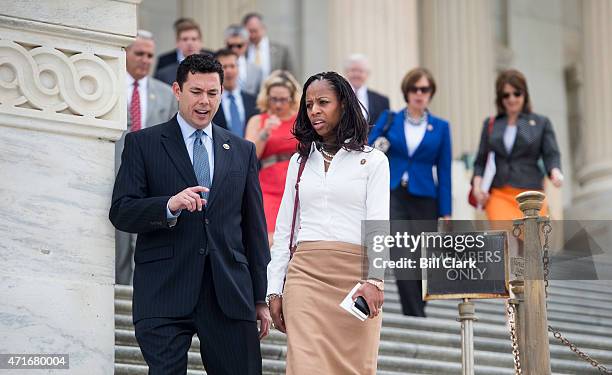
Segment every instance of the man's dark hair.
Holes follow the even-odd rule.
[[[245,26],[252,18],[256,18],[261,22],[263,23],[263,17],[260,13],[254,12],[250,12],[252,13],[248,13],[243,17],[242,21],[242,25]]]
[[[292,132],[298,142],[298,152],[303,159],[308,156],[313,142],[322,142],[322,138],[315,131],[308,117],[306,103],[306,93],[309,86],[314,82],[323,80],[328,82],[336,94],[341,107],[342,113],[338,124],[335,128],[335,144],[330,146],[337,149],[343,148],[350,151],[363,151],[368,139],[369,125],[363,115],[361,108],[362,104],[359,101],[348,81],[336,72],[324,72],[313,75],[309,78],[304,85],[297,117]]]
[[[223,48],[223,49],[218,50],[214,55],[217,60],[220,57],[234,56],[237,58],[239,57],[237,53],[232,50],[227,48]]]
[[[197,73],[217,73],[219,74],[221,86],[223,85],[224,77],[223,69],[220,63],[210,54],[194,54],[185,58],[180,64],[177,71],[176,81],[181,89],[183,88],[183,84],[187,79],[188,73],[196,74]]]

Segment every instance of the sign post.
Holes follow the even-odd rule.
[[[430,232],[422,234],[421,253],[421,263],[423,286],[423,300],[444,299],[463,299],[458,305],[459,315],[457,319],[461,324],[462,368],[462,375],[474,375],[474,349],[473,322],[477,320],[474,303],[469,298],[508,298],[509,294],[508,271],[507,273],[508,244],[507,231],[486,231],[484,232]]]
[[[523,214],[525,272],[524,280],[522,308],[519,309],[517,316],[517,326],[521,328],[520,338],[518,342],[522,359],[522,367],[526,374],[551,374],[547,315],[543,263],[538,218],[539,213],[545,198],[545,194],[534,191],[529,191],[517,195],[516,199]]]
[[[459,315],[458,320],[461,324],[462,333],[461,337],[462,347],[462,375],[474,375],[474,358],[473,335],[473,321],[477,320],[475,313],[475,304],[466,298],[458,305]]]

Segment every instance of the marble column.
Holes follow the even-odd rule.
[[[136,10],[139,0],[83,0],[76,2],[48,0],[33,2],[3,2],[0,18],[0,191],[3,213],[0,219],[0,301],[0,353],[64,353],[69,355],[70,374],[113,374],[114,367],[114,232],[107,217],[114,178],[114,141],[119,138],[126,125],[125,74],[125,47],[136,33]]]
[[[391,107],[397,109],[405,105],[400,88],[401,80],[408,70],[419,64],[419,45],[417,0],[393,0],[379,1],[357,0],[336,0],[329,2],[328,27],[329,32],[318,41],[319,49],[314,49],[310,53],[316,56],[326,43],[327,51],[321,52],[329,57],[328,68],[342,73],[345,59],[351,54],[358,53],[367,55],[371,71],[367,86],[390,97]],[[313,10],[313,15],[324,11],[324,9]]]
[[[421,66],[431,70],[437,83],[437,92],[432,102],[431,109],[433,113],[449,120],[452,127],[453,155],[456,159],[466,153],[471,154],[477,149],[484,117],[494,114],[494,63],[493,12],[490,0],[457,1],[453,0],[421,0],[420,5]]]
[[[180,17],[191,17],[199,23],[202,31],[202,39],[204,48],[215,50],[224,46],[224,37],[223,35],[225,28],[231,24],[240,24],[244,15],[249,12],[256,10],[257,0],[228,0],[224,1],[210,0],[180,0],[178,12]]]
[[[612,26],[609,21],[612,17],[612,3],[606,0],[585,0],[581,2],[582,7],[583,33],[582,43],[583,49],[583,101],[584,106],[583,121],[580,127],[582,145],[581,145],[583,165],[575,174],[579,185],[575,198],[581,204],[577,208],[579,212],[573,212],[592,218],[596,216],[610,218],[609,202],[612,197],[612,149],[610,145],[612,138],[612,76],[610,65],[612,58]]]

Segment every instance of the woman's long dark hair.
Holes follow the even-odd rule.
[[[314,75],[309,78],[304,85],[297,117],[292,130],[292,133],[298,141],[298,152],[301,158],[307,158],[313,142],[322,142],[322,138],[315,131],[308,117],[306,105],[306,92],[308,88],[314,81],[321,80],[325,80],[330,84],[337,96],[342,112],[339,123],[335,128],[335,144],[327,144],[326,146],[335,149],[343,148],[349,151],[363,151],[368,139],[369,126],[361,110],[361,105],[348,81],[336,72],[323,72]]]

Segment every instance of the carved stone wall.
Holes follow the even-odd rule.
[[[3,2],[0,11],[0,189],[2,212],[0,219],[0,301],[0,353],[62,353],[69,354],[70,374],[114,374],[114,232],[107,218],[114,175],[114,140],[118,139],[126,125],[125,54],[123,49],[135,34],[137,1],[87,0],[72,2],[46,0]]]

